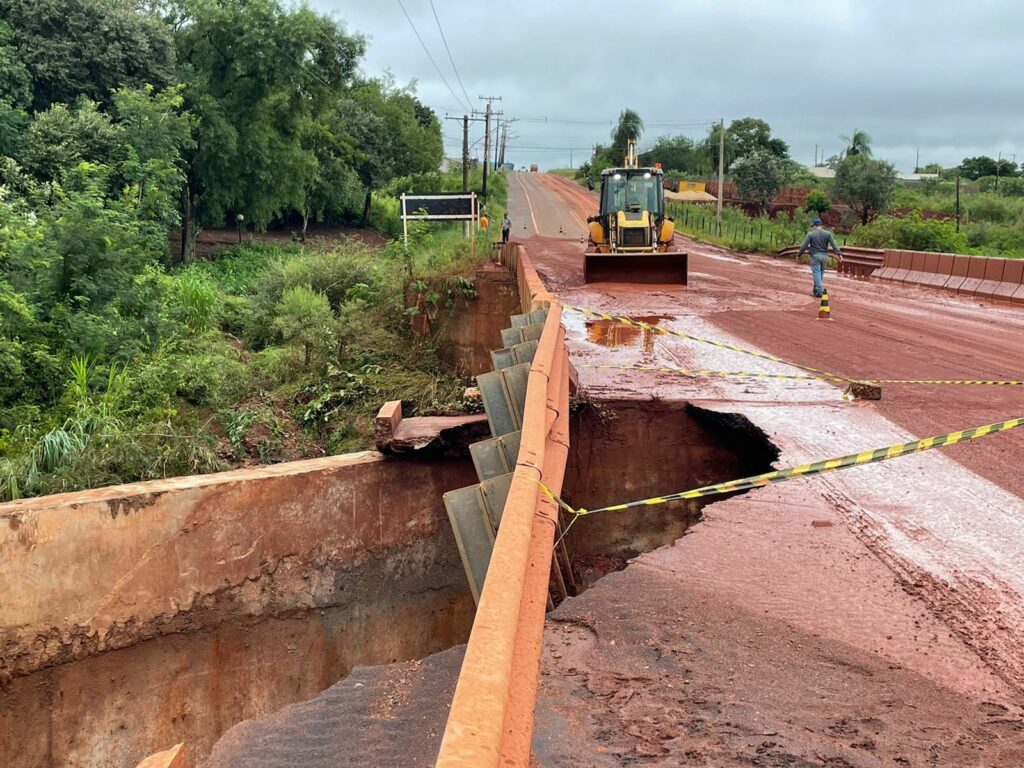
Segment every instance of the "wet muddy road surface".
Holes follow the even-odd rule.
[[[545,765],[1012,766],[1024,765],[1024,472],[1024,429],[980,441],[759,490],[704,508],[704,519],[674,544],[640,556],[549,616],[535,747]],[[855,378],[1024,379],[1024,311],[933,291],[827,276],[834,321],[818,321],[807,267],[676,238],[690,254],[690,289],[620,284],[583,285],[580,233],[597,200],[591,193],[553,175],[519,173],[509,184],[511,217],[541,277],[565,304],[626,316]],[[798,368],[668,336],[655,335],[571,312],[566,315],[568,344],[588,398],[684,401],[715,411],[743,414],[780,448],[779,468],[1024,415],[1023,388],[885,385],[882,402],[845,402],[838,387],[815,380],[702,378],[615,368],[637,366],[801,374]]]

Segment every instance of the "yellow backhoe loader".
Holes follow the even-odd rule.
[[[672,219],[666,216],[662,172],[660,167],[640,168],[635,141],[629,141],[624,167],[604,170],[601,175],[600,214],[588,218],[589,242],[584,257],[585,282],[613,282],[655,284],[687,284],[688,253],[672,250],[674,227]]]

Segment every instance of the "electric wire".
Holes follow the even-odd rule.
[[[463,103],[447,81],[423,40],[414,23],[405,8],[401,0],[396,0],[425,53],[437,72],[442,81],[457,103]],[[471,109],[471,103],[468,105],[462,107],[466,109]]]
[[[468,103],[473,103],[462,82],[460,74],[456,66],[450,49],[436,10],[433,0],[430,0],[430,5],[439,31],[450,62],[459,85]]]

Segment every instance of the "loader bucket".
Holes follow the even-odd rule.
[[[584,277],[586,283],[610,283],[661,284],[688,285],[688,254],[684,252],[626,253],[584,253]]]

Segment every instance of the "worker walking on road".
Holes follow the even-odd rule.
[[[813,295],[820,298],[824,291],[823,280],[824,272],[829,260],[828,252],[831,246],[841,264],[842,254],[831,232],[823,228],[821,219],[817,218],[812,221],[813,229],[806,236],[797,254],[798,260],[805,251],[809,251],[813,280]]]
[[[509,240],[511,225],[511,221],[506,211],[503,217],[501,225],[502,242],[506,244]]]

